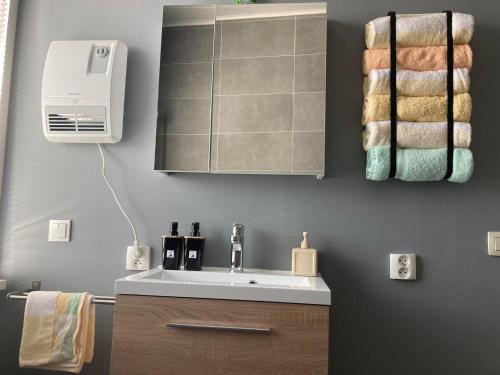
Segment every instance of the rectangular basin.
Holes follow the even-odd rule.
[[[249,269],[242,273],[231,273],[228,269],[207,267],[200,271],[164,270],[160,268],[139,273],[116,280],[115,285],[115,294],[124,294],[158,296],[241,300],[292,303],[326,305],[331,305],[331,292],[321,276],[311,277],[293,276],[290,272],[282,271]]]

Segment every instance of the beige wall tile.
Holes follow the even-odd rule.
[[[326,76],[325,67],[326,62],[325,59],[325,55],[321,54],[319,55],[300,55],[295,57],[295,92],[310,92],[325,91]]]
[[[219,101],[220,103],[219,97],[214,95],[212,99],[212,126],[211,124],[212,133],[218,133],[219,131],[219,125],[218,127],[219,121]]]
[[[220,97],[219,128],[219,132],[244,132],[267,131],[292,131],[293,103],[293,98],[292,94],[278,94],[275,95],[224,96]]]
[[[293,170],[301,171],[310,170],[323,170],[324,166],[325,146],[325,132],[294,132],[293,137]]]
[[[287,93],[291,93],[293,88],[293,57],[272,57],[268,58],[258,58],[221,60],[222,65],[220,87],[220,95],[249,94]]]
[[[213,90],[212,88],[213,95],[219,95],[220,93],[220,78],[221,68],[221,64],[220,60],[216,60],[214,61],[213,74]]]
[[[219,22],[218,21],[215,25],[214,47],[214,60],[220,59],[220,55],[221,51],[220,52],[221,32],[221,23]]]
[[[271,20],[261,19],[254,21],[243,20],[239,21],[223,22],[222,27],[222,58],[230,58],[249,57],[266,56],[293,55],[294,47],[294,19]]]
[[[298,54],[326,53],[326,17],[312,17],[310,18],[298,18],[296,21],[296,46],[295,53]]]
[[[190,64],[180,64],[162,65],[160,71],[159,94],[159,98],[163,99],[168,98],[206,98],[211,96],[212,90],[212,63],[194,63]]]
[[[325,130],[325,95],[324,91],[319,93],[305,93],[295,94],[294,99],[294,130],[304,131],[305,130],[312,131]]]
[[[211,99],[167,99],[159,101],[157,134],[210,134]]]
[[[163,28],[162,39],[161,60],[162,64],[171,63],[211,62],[213,54],[214,25],[209,26],[172,27]]]
[[[218,144],[218,134],[212,134],[211,138],[210,167],[210,171],[215,171],[217,166],[217,162]]]
[[[181,171],[196,172],[208,172],[209,147],[210,135],[158,135],[156,141],[155,170]]]
[[[289,131],[284,133],[255,133],[251,134],[245,133],[219,134],[218,149],[218,171],[224,171],[286,171],[291,169],[292,153],[292,136]]]

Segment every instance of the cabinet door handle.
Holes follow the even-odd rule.
[[[226,331],[231,332],[250,333],[254,333],[267,334],[271,333],[271,328],[244,327],[238,326],[230,326],[196,323],[177,323],[171,322],[166,324],[166,327],[174,328],[187,329],[200,329],[207,330]]]

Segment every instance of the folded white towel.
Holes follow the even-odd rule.
[[[397,70],[397,94],[401,96],[442,96],[447,94],[447,70],[427,71]],[[372,95],[390,95],[390,69],[376,69],[371,71],[364,79],[363,91],[365,97]],[[454,94],[469,93],[470,81],[469,70],[464,68],[459,69],[454,69],[453,73],[454,77]]]
[[[432,13],[430,14],[401,14],[397,15],[396,29],[397,45],[400,47],[418,47],[440,45],[447,45],[447,25],[445,13]],[[374,19],[366,24],[365,29],[365,40],[368,49],[383,48],[389,48],[390,44],[390,17],[387,16]],[[452,32],[454,44],[468,44],[472,37],[474,26],[474,19],[471,15],[459,13],[453,13],[452,24]]]
[[[426,149],[447,148],[447,122],[397,122],[397,147],[403,149]],[[377,122],[368,122],[363,133],[363,148],[367,151],[374,146],[390,145],[390,121],[381,121]],[[471,127],[470,123],[454,122],[454,145],[458,148],[469,148],[471,141]]]

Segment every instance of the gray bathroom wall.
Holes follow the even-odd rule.
[[[403,1],[389,0],[335,0],[328,3],[327,112],[326,120],[327,178],[318,182],[314,177],[181,174],[169,176],[153,172],[162,13],[166,1],[22,0],[20,4],[13,77],[4,185],[0,213],[0,277],[8,279],[10,289],[26,288],[37,278],[46,290],[87,291],[99,294],[112,294],[114,280],[127,274],[124,269],[126,246],[132,242],[131,232],[99,175],[100,161],[96,145],[53,144],[44,139],[41,126],[40,89],[44,59],[50,41],[62,39],[120,39],[129,46],[124,137],[119,144],[105,146],[109,177],[137,226],[141,242],[153,246],[153,264],[160,263],[160,235],[167,231],[169,220],[178,220],[184,233],[192,220],[200,220],[202,233],[208,237],[205,265],[228,266],[229,258],[228,238],[231,224],[236,221],[246,224],[246,266],[289,269],[291,249],[299,244],[302,230],[310,231],[311,242],[319,251],[320,270],[333,291],[331,374],[341,375],[442,374],[467,375],[495,375],[499,373],[500,259],[486,256],[486,231],[500,229],[500,165],[498,112],[500,77],[500,3],[496,0]],[[475,14],[474,67],[472,74],[473,120],[473,149],[477,168],[471,181],[464,185],[440,183],[367,182],[364,176],[365,156],[361,146],[360,119],[362,96],[361,54],[364,48],[364,23],[393,9],[402,12],[431,12],[449,9]],[[24,303],[1,300],[0,305],[0,374],[46,374],[42,371],[16,369]],[[109,364],[113,308],[98,306],[95,360],[81,372],[88,375],[106,375]],[[388,252],[411,251],[420,255],[417,282],[392,282],[388,277]],[[72,241],[68,243],[47,243],[48,219],[73,219]]]

